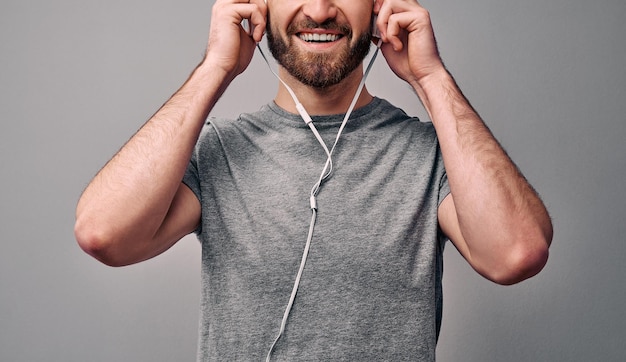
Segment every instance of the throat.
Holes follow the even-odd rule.
[[[290,84],[293,88],[305,109],[312,115],[325,115],[344,114],[349,107],[353,97],[357,97],[356,108],[359,108],[369,103],[374,98],[364,87],[358,96],[355,94],[358,90],[358,82],[355,86],[352,82],[345,80],[342,83],[327,87],[321,88],[310,87],[298,82],[285,72],[283,72],[284,77]],[[297,113],[296,109],[290,95],[285,87],[281,83],[274,103],[293,113]]]

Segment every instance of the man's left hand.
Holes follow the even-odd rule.
[[[381,31],[381,38],[383,42],[381,50],[390,67],[397,76],[411,84],[414,88],[419,86],[419,82],[425,79],[429,75],[445,69],[439,54],[432,27],[429,12],[414,0],[376,0],[374,6],[374,13],[378,14],[376,25]]]

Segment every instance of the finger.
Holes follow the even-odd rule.
[[[375,0],[373,6],[373,11],[376,15],[379,12],[383,2],[383,0]]]
[[[378,26],[381,27],[383,35],[383,41],[391,43],[395,51],[401,51],[405,45],[404,42],[406,39],[405,32],[410,33],[420,28],[420,24],[426,20],[423,19],[428,17],[428,12],[416,0],[376,0],[381,2],[378,18]]]
[[[412,24],[416,21],[414,14],[404,12],[402,13],[395,13],[391,15],[388,21],[387,30],[389,38],[398,38],[402,31],[411,31],[415,29],[409,29],[411,24]]]
[[[266,12],[266,7],[262,0],[253,0],[249,3],[238,2],[229,4],[231,15],[235,21],[245,33],[252,37],[256,42],[261,41],[266,25],[266,20],[265,16]]]
[[[380,34],[380,38],[385,42],[387,42],[387,25],[388,19],[392,12],[390,7],[384,5],[382,0],[376,0],[374,7],[374,12],[377,16],[375,25],[379,30]]]
[[[252,0],[249,2],[257,7],[252,13],[250,17],[250,21],[252,25],[252,30],[251,35],[256,42],[260,42],[266,30],[267,9],[266,0]]]

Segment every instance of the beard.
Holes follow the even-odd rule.
[[[303,21],[297,24],[293,23],[287,28],[287,41],[283,40],[278,31],[273,32],[269,15],[268,16],[267,32],[268,46],[273,56],[288,72],[302,83],[310,87],[323,89],[338,84],[359,66],[370,50],[371,33],[365,33],[358,38],[352,47],[350,44],[353,36],[352,30],[347,26],[342,26],[331,20],[320,24],[310,21]],[[297,36],[297,29],[318,28],[337,31],[343,36],[347,38],[347,46],[338,52],[328,53],[307,53],[302,51],[297,47],[293,46],[292,41],[293,36]]]

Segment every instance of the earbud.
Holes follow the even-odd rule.
[[[372,27],[371,29],[372,37],[381,38],[381,34],[376,24],[377,18],[377,14],[374,14],[373,12],[372,19]]]
[[[381,34],[376,24],[378,15],[372,12],[372,27],[371,29],[372,37],[381,38]],[[373,1],[375,4],[375,0]]]

